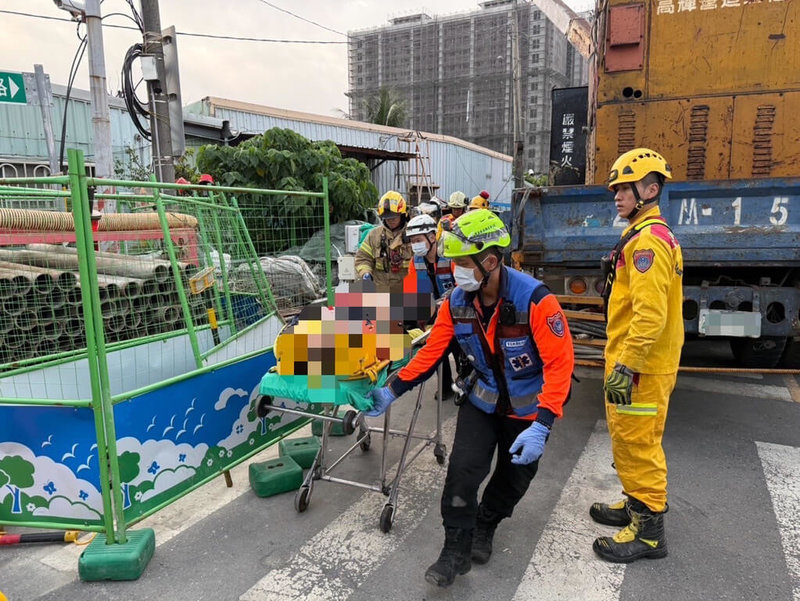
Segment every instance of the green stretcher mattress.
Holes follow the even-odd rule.
[[[383,386],[390,375],[407,364],[413,355],[413,352],[400,360],[394,362],[379,372],[377,380],[374,384],[366,377],[350,381],[346,377],[333,375],[314,376],[300,375],[281,375],[271,370],[263,376],[260,385],[260,395],[289,399],[299,403],[328,403],[336,405],[350,405],[360,412],[372,409],[372,399],[365,396],[373,388]]]

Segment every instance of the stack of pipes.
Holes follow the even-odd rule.
[[[86,342],[77,249],[58,245],[32,244],[23,249],[0,249],[0,338],[5,343],[0,346],[0,364],[53,354],[84,347]],[[184,317],[170,262],[147,256],[134,256],[96,251],[100,305],[106,341],[113,342],[172,331],[184,327]],[[203,319],[208,295],[189,295],[188,280],[196,269],[192,264],[180,263],[181,276],[195,321]]]

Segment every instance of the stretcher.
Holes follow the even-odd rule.
[[[382,426],[374,426],[367,423],[364,412],[372,408],[372,400],[365,395],[373,388],[384,385],[389,376],[404,366],[427,339],[427,332],[412,341],[411,352],[398,361],[385,361],[368,366],[349,376],[330,376],[325,386],[309,387],[307,375],[280,375],[274,368],[262,378],[257,409],[260,418],[274,411],[323,421],[321,445],[316,457],[295,497],[294,505],[297,512],[304,512],[309,506],[316,481],[321,480],[365,489],[381,493],[388,497],[380,516],[379,527],[385,534],[391,530],[396,511],[401,479],[412,462],[429,446],[433,446],[434,457],[441,466],[445,462],[446,448],[442,441],[441,387],[442,367],[438,372],[439,391],[436,397],[436,428],[434,434],[419,434],[416,430],[425,384],[420,385],[412,415],[406,429],[391,427],[391,407],[384,413]],[[332,475],[335,469],[358,449],[362,452],[370,451],[373,433],[382,436],[380,467],[377,481],[365,482],[351,480]],[[336,459],[328,458],[328,441],[333,424],[339,424],[346,435],[358,432],[355,442]],[[388,445],[391,438],[403,438],[403,447],[393,478],[387,463]],[[321,413],[285,406],[279,399],[287,399],[297,403],[318,405]],[[411,453],[411,440],[423,442]],[[338,412],[341,406],[353,407],[342,415]]]

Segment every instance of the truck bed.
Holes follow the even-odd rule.
[[[681,243],[685,266],[787,267],[800,266],[800,178],[771,178],[773,179],[679,182],[666,185],[660,204],[661,210]],[[617,218],[612,193],[602,186],[564,186],[516,190],[512,209],[512,248],[524,253],[524,265],[530,267],[596,267],[601,256],[613,248],[627,222]]]

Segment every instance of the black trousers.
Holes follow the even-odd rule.
[[[441,502],[441,512],[444,526],[470,529],[474,527],[478,506],[477,494],[479,487],[490,471],[493,456],[496,448],[498,456],[494,471],[484,491],[481,503],[489,510],[505,518],[511,516],[516,505],[526,492],[538,468],[538,460],[528,465],[516,465],[511,463],[509,449],[518,434],[531,425],[529,421],[492,414],[486,414],[467,401],[459,409],[455,437]]]

